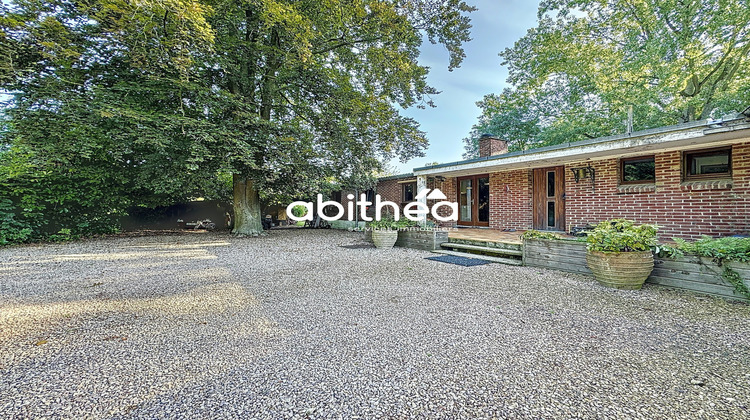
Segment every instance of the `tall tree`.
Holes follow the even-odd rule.
[[[519,111],[536,121],[539,129],[537,139],[542,145],[579,140],[623,132],[628,108],[633,106],[636,129],[708,118],[746,107],[750,92],[750,5],[747,0],[712,1],[708,0],[545,0],[540,3],[538,25],[501,54],[510,71],[508,82],[513,86],[509,94],[487,96],[479,105],[483,112],[478,127],[485,121],[505,121],[513,126],[512,115]],[[526,124],[527,117],[518,124]]]
[[[429,105],[434,89],[426,84],[427,68],[417,64],[422,38],[445,45],[450,55],[449,67],[458,66],[463,58],[462,43],[468,40],[470,26],[467,14],[474,9],[459,0],[384,1],[380,0],[325,1],[301,0],[195,0],[142,1],[110,0],[95,2],[29,0],[9,4],[0,19],[0,54],[9,59],[0,68],[0,84],[15,95],[14,107],[9,111],[11,129],[3,136],[12,149],[3,156],[0,183],[22,200],[26,186],[40,181],[33,178],[45,174],[44,183],[54,187],[56,178],[73,176],[68,185],[91,186],[91,190],[53,191],[48,195],[67,208],[82,196],[107,195],[146,205],[212,191],[218,173],[234,173],[235,234],[253,234],[261,231],[259,195],[296,197],[308,193],[337,175],[345,176],[377,169],[383,159],[420,155],[427,142],[416,121],[399,115],[399,107]],[[86,209],[101,203],[101,213],[110,214],[126,205],[115,200],[87,200]],[[44,209],[48,214],[53,205],[40,196]],[[35,174],[29,169],[38,166],[50,169]]]
[[[258,190],[267,187],[270,179],[278,180],[279,169],[284,166],[277,158],[277,150],[291,148],[304,152],[297,161],[311,163],[321,172],[345,174],[377,168],[378,162],[398,156],[404,159],[421,154],[427,142],[415,121],[399,114],[397,108],[428,104],[430,95],[437,92],[425,82],[428,69],[418,64],[419,48],[424,33],[431,42],[441,42],[449,51],[451,68],[459,65],[463,57],[462,43],[469,39],[469,21],[466,14],[474,9],[460,0],[398,1],[365,0],[337,1],[301,0],[218,1],[212,22],[217,38],[217,54],[204,58],[212,65],[206,66],[204,73],[211,83],[237,100],[248,113],[228,110],[227,118],[252,119],[258,130],[247,138],[245,147],[253,153],[233,160],[236,234],[253,234],[261,229],[258,207]]]

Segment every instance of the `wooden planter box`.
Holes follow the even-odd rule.
[[[730,299],[749,301],[734,291],[734,286],[728,283],[721,275],[723,268],[716,265],[711,259],[689,255],[675,259],[661,258],[655,257],[653,271],[646,281],[648,283],[697,292]],[[553,269],[588,275],[592,274],[586,263],[586,243],[566,240],[524,239],[523,260],[525,266]],[[750,264],[732,262],[727,265],[738,273],[750,288]]]
[[[404,230],[400,231],[395,245],[397,246],[430,251],[441,249],[440,243],[448,242],[448,231],[428,229],[422,230]]]
[[[725,298],[748,301],[749,300],[735,292],[734,287],[721,276],[724,267],[720,267],[709,258],[692,255],[686,255],[677,259],[655,258],[655,267],[647,282],[664,286],[694,291]],[[750,264],[746,263],[731,262],[726,265],[739,274],[744,281],[746,285],[750,286]]]
[[[577,241],[567,240],[529,239],[524,239],[523,246],[523,264],[527,266],[547,268],[594,276],[588,267],[586,261],[586,243]]]

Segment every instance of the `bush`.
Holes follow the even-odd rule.
[[[6,245],[26,242],[31,238],[33,231],[32,227],[28,223],[18,220],[16,216],[16,210],[11,200],[4,198],[0,200],[0,245]]]
[[[587,239],[587,249],[591,251],[608,252],[629,252],[648,251],[657,246],[657,241],[656,237],[657,227],[653,225],[647,224],[637,226],[631,221],[624,219],[614,219],[599,223],[594,230],[589,233]]]
[[[674,240],[677,244],[677,247],[680,251],[714,259],[718,262],[729,261],[746,262],[750,261],[750,238],[733,237],[715,238],[704,236],[704,237],[692,243],[684,240],[675,238]]]
[[[559,235],[552,232],[547,232],[535,230],[531,229],[526,231],[521,235],[523,239],[540,239],[559,240],[564,239]]]
[[[409,219],[405,217],[400,217],[398,221],[395,220],[393,216],[389,213],[382,214],[382,216],[380,221],[375,220],[367,222],[366,226],[372,229],[381,230],[396,230],[403,229],[420,226],[418,222]],[[434,222],[432,225],[434,226]]]
[[[396,230],[400,228],[401,221],[396,222],[392,215],[388,214],[384,214],[380,220],[374,220],[367,222],[366,226],[372,229],[377,230]]]
[[[296,217],[302,217],[306,215],[307,213],[307,209],[305,206],[301,205],[297,205],[292,208],[292,214]]]

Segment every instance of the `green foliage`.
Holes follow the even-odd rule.
[[[706,236],[694,242],[690,242],[677,238],[673,238],[679,249],[684,252],[701,256],[711,258],[721,265],[721,263],[730,261],[745,262],[750,261],[750,238],[733,237],[713,238]]]
[[[750,238],[734,237],[713,238],[708,236],[705,236],[695,242],[689,242],[679,238],[673,238],[676,244],[676,248],[670,248],[675,251],[672,255],[666,255],[673,258],[683,255],[685,253],[697,255],[703,257],[710,258],[719,266],[723,266],[722,277],[729,283],[734,286],[736,292],[750,300],[750,290],[745,283],[744,279],[736,272],[724,263],[733,261],[740,262],[750,262]]]
[[[654,250],[656,256],[664,258],[676,259],[683,256],[684,252],[677,247],[666,244],[658,244]]]
[[[750,300],[750,289],[746,284],[743,278],[738,273],[727,266],[724,266],[722,273],[722,277],[734,286],[736,292]]]
[[[400,217],[398,221],[396,221],[393,215],[389,213],[384,213],[380,220],[373,220],[366,223],[366,227],[377,230],[396,230],[409,228],[416,227],[420,226],[418,222],[410,220],[405,217]]]
[[[301,205],[297,205],[292,208],[292,214],[296,217],[302,217],[306,215],[307,213],[307,209],[306,207]]]
[[[587,247],[589,251],[610,252],[630,252],[647,251],[657,246],[657,241],[656,237],[657,227],[653,225],[645,224],[637,226],[631,221],[624,219],[614,219],[601,222],[587,235]]]
[[[732,111],[741,111],[745,108],[750,88],[750,44],[747,33],[750,22],[750,4],[745,0],[710,1],[647,0],[635,2],[627,0],[545,0],[540,3],[537,26],[500,54],[509,69],[508,83],[512,86],[500,94],[487,95],[479,104],[482,114],[467,141],[467,157],[476,155],[475,141],[480,133],[489,132],[508,139],[517,149],[565,143],[625,132],[628,108],[633,106],[634,130],[644,129],[713,117],[717,118]]]
[[[16,209],[11,201],[5,198],[0,198],[0,245],[4,245],[25,242],[31,238],[33,230],[29,224],[19,220],[16,214]]]
[[[396,221],[392,215],[388,214],[383,214],[380,220],[373,220],[366,223],[367,227],[374,230],[398,230],[401,226],[400,221]]]
[[[547,232],[535,230],[527,230],[521,235],[523,239],[540,239],[559,240],[564,239],[559,235],[552,232]]]
[[[48,236],[50,241],[57,242],[64,242],[79,239],[81,235],[74,235],[71,229],[64,228],[54,234]]]
[[[239,192],[234,205],[253,203],[260,194],[267,203],[280,203],[321,193],[331,181],[365,190],[383,161],[420,156],[428,142],[416,121],[400,114],[399,107],[431,106],[430,96],[438,92],[426,83],[428,68],[417,61],[423,38],[447,47],[450,69],[459,65],[464,56],[461,44],[469,40],[469,13],[474,10],[462,0],[391,2],[360,0],[349,2],[279,0],[237,1],[178,0],[131,2],[120,0],[89,2],[21,0],[3,4],[0,16],[0,89],[15,93],[7,127],[1,130],[0,150],[11,150],[2,163],[0,182],[10,193],[9,197],[39,235],[58,235],[61,229],[70,229],[72,235],[117,229],[113,221],[129,207],[166,205],[195,198],[224,199],[232,194],[226,183],[231,177]],[[235,228],[261,219],[237,216]]]

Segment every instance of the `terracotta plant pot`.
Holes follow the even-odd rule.
[[[605,286],[620,289],[630,289],[628,290],[640,289],[647,278],[653,269],[654,263],[653,255],[651,251],[636,252],[609,252],[587,251],[586,259],[588,266],[598,281]]]
[[[392,248],[397,240],[398,236],[398,230],[372,230],[372,240],[374,244],[377,248],[384,249],[388,249]]]

